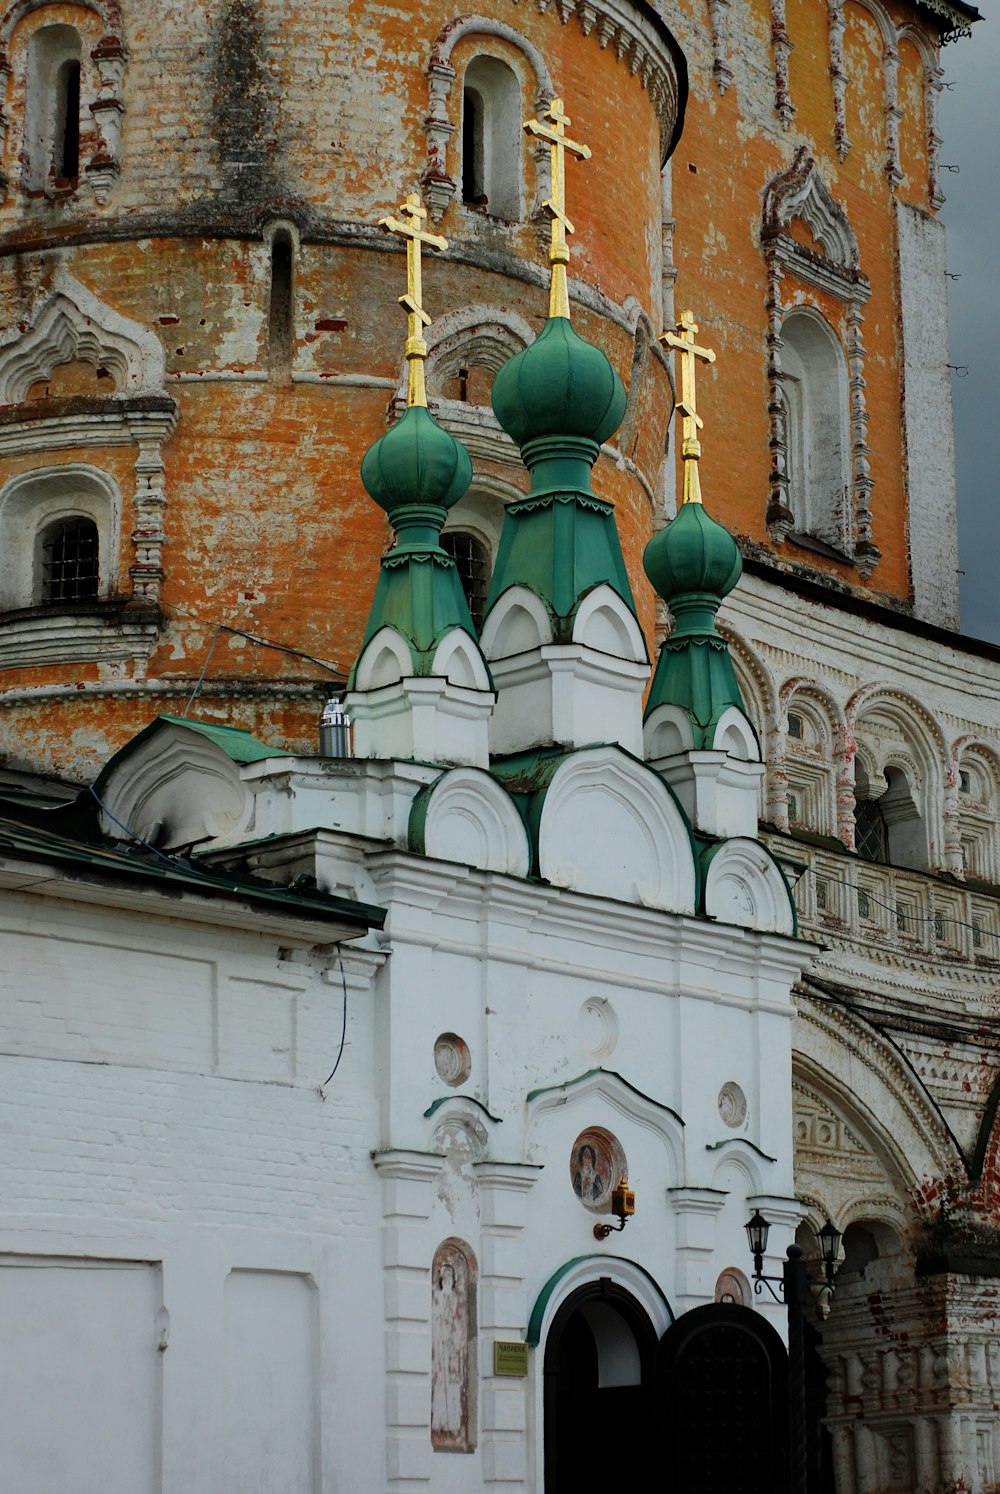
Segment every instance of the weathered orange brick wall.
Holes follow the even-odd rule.
[[[346,673],[356,652],[389,528],[357,477],[363,450],[383,431],[402,372],[402,256],[376,227],[427,168],[428,56],[454,12],[442,3],[394,11],[314,0],[289,25],[286,6],[239,0],[199,8],[139,0],[127,7],[121,174],[103,206],[83,183],[69,199],[26,201],[17,186],[26,38],[45,18],[78,25],[87,52],[101,32],[93,11],[66,4],[29,13],[9,34],[4,168],[11,180],[0,208],[0,248],[9,270],[0,283],[0,340],[26,330],[59,268],[161,340],[179,421],[163,452],[165,497],[161,633],[145,669],[70,662],[3,672],[4,755],[82,777],[159,710],[182,708],[220,623],[289,645]],[[672,167],[677,309],[691,304],[720,361],[702,380],[705,500],[734,531],[764,546],[769,460],[766,382],[766,276],[759,238],[763,189],[805,139],[853,224],[873,293],[865,314],[866,370],[879,563],[867,589],[906,602],[908,585],[891,208],[876,84],[848,93],[853,148],[842,167],[834,149],[825,3],[789,0],[794,128],[784,132],[774,110],[769,7],[756,0],[731,18],[734,84],[721,96],[712,79],[712,46],[702,5],[679,4],[670,21],[688,59],[692,89],[684,134]],[[641,552],[660,515],[672,392],[662,359],[636,356],[635,316],[662,327],[660,128],[649,92],[617,41],[558,13],[499,2],[487,8],[539,51],[593,159],[567,165],[574,276],[585,289],[573,312],[578,330],[605,348],[628,385],[639,369],[619,459],[603,456],[594,475],[597,490],[614,502],[643,629],[654,639],[654,599],[641,570]],[[451,249],[425,266],[425,302],[436,317],[468,305],[497,306],[539,328],[545,315],[544,258],[538,224],[502,225],[453,201],[439,226]],[[305,660],[224,634],[215,644],[198,709],[307,750],[314,745],[316,717],[332,675]],[[292,381],[268,372],[269,253],[263,230],[277,219],[295,223],[301,242],[295,258],[296,331]],[[93,446],[0,458],[0,484],[28,466],[83,459],[114,474],[124,497],[119,574],[131,565],[135,448]],[[922,60],[907,45],[900,61],[900,152],[907,200],[926,202]],[[519,77],[525,114],[534,111],[532,67],[507,38],[490,35],[456,44],[450,110],[459,119],[462,69],[482,50],[508,61]],[[849,3],[848,51],[860,80],[881,66],[867,13]],[[33,396],[101,391],[79,365],[38,383]],[[786,547],[784,553],[860,586],[856,571]],[[524,144],[524,199],[534,200],[534,156]],[[448,170],[459,180],[460,128],[448,144]],[[808,293],[843,334],[842,308]]]
[[[847,127],[852,146],[841,164],[834,142],[834,97],[830,69],[828,8],[811,0],[788,0],[785,25],[793,45],[789,60],[789,89],[796,113],[787,132],[775,110],[769,6],[756,0],[743,27],[729,36],[734,52],[744,40],[752,53],[736,64],[736,82],[720,97],[703,51],[691,73],[691,92],[683,136],[673,162],[673,204],[676,221],[677,305],[695,307],[705,341],[716,348],[719,361],[703,381],[702,411],[706,420],[702,477],[706,501],[735,532],[769,546],[765,518],[769,463],[766,399],[766,274],[759,239],[766,185],[788,165],[796,145],[807,143],[833,195],[843,207],[858,238],[861,268],[872,284],[872,295],[864,309],[865,385],[873,493],[874,537],[883,557],[865,583],[853,567],[785,544],[781,558],[830,574],[849,587],[906,604],[911,599],[907,537],[907,499],[901,421],[902,395],[893,196],[886,174],[885,75],[882,42],[870,13],[850,0],[846,6]],[[901,196],[930,212],[924,96],[925,68],[913,44],[902,42],[899,75]],[[799,302],[816,306],[847,343],[843,306],[838,300],[788,277],[781,288],[787,305]],[[689,28],[700,26],[700,13],[684,9],[679,36],[687,52]],[[903,4],[889,7],[893,21],[916,21],[915,13]],[[808,245],[808,232],[794,234]]]

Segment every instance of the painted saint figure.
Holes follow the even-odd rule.
[[[579,1147],[577,1154],[577,1167],[573,1179],[573,1187],[577,1196],[584,1202],[598,1202],[605,1192],[605,1182],[598,1170],[596,1151],[592,1145],[585,1143]]]
[[[473,1451],[475,1444],[475,1408],[476,1386],[475,1344],[476,1324],[475,1297],[475,1263],[471,1251],[456,1239],[442,1242],[435,1254],[432,1269],[432,1347],[431,1432],[433,1448],[442,1451]]]

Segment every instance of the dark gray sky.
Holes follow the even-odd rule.
[[[941,94],[942,162],[961,167],[958,174],[942,171],[942,187],[948,199],[941,213],[948,228],[949,271],[961,277],[949,282],[950,320],[950,363],[968,367],[967,377],[952,376],[956,447],[961,581],[962,632],[1000,644],[1000,394],[1000,187],[997,161],[1000,138],[1000,21],[987,18],[973,26],[973,37],[949,45],[941,52],[946,81],[953,84]]]

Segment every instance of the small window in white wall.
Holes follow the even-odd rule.
[[[117,487],[108,475],[81,464],[68,465],[25,473],[11,480],[0,495],[0,611],[43,605],[68,609],[112,595],[116,584],[117,539],[121,504]]]
[[[462,128],[462,195],[465,203],[508,221],[517,221],[521,215],[521,168],[522,146],[520,86],[513,70],[497,58],[479,55],[469,63],[464,77]]]
[[[795,308],[785,316],[781,331],[782,399],[786,423],[789,504],[797,532],[820,540],[839,551],[847,552],[851,542],[848,396],[846,366],[839,338],[818,312],[810,308]]]
[[[75,188],[80,168],[80,101],[81,44],[79,35],[72,26],[58,24],[44,27],[34,33],[29,42],[24,141],[24,185],[30,192]]]

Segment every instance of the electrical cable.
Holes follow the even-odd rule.
[[[209,647],[198,679],[182,714],[186,718],[203,684],[220,632],[242,638],[256,646],[284,653],[304,660],[323,670],[339,681],[346,681],[347,676],[339,668],[304,651],[278,641],[264,638],[219,622],[215,627]],[[172,616],[195,622],[202,622],[195,615],[175,609]]]
[[[343,992],[343,1004],[342,1027],[339,1050],[333,1067],[326,1079],[319,1087],[319,1092],[322,1099],[326,1099],[325,1090],[332,1080],[339,1068],[345,1047],[346,1037],[348,997],[345,973],[341,954],[338,946],[338,962],[341,976]]]

